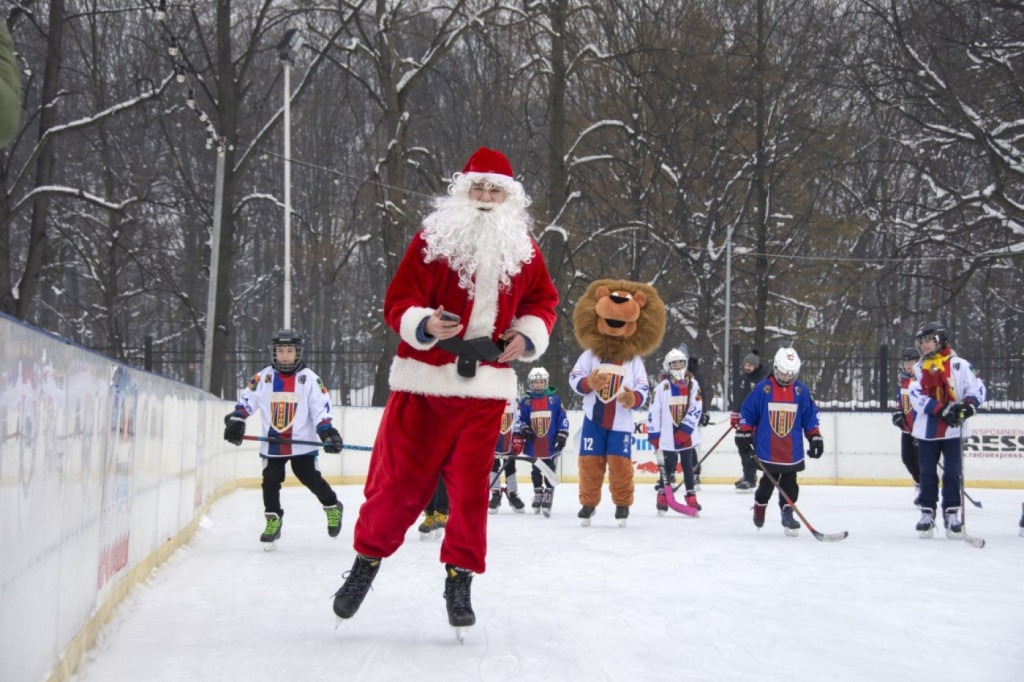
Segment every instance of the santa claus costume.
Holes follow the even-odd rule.
[[[411,242],[387,291],[383,310],[385,321],[402,337],[389,376],[391,392],[381,420],[370,463],[362,507],[354,531],[355,565],[335,597],[334,610],[341,619],[354,616],[380,565],[380,560],[394,554],[432,495],[439,475],[447,486],[451,508],[439,557],[447,569],[445,595],[452,626],[472,625],[475,619],[469,606],[469,577],[485,570],[488,482],[495,439],[507,401],[516,399],[516,373],[505,361],[460,359],[439,346],[439,339],[426,332],[428,321],[441,310],[459,315],[462,340],[490,341],[499,346],[521,334],[526,350],[517,359],[533,361],[545,351],[555,319],[558,296],[538,247],[529,233],[528,199],[507,158],[499,152],[481,147],[468,161]],[[502,201],[473,200],[486,188],[487,193],[501,189]]]

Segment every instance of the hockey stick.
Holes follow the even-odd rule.
[[[498,480],[500,478],[501,474],[509,460],[512,455],[506,455],[501,458],[501,462],[496,472],[492,472],[492,476],[488,485],[488,490],[493,489],[494,485]]]
[[[960,429],[961,463],[961,479],[960,483],[961,503],[961,532],[963,540],[975,548],[984,548],[985,544],[984,539],[971,536],[967,533],[966,526],[966,506],[964,502],[966,496],[966,492],[964,483],[965,471],[964,443],[965,443],[962,425]]]
[[[662,492],[664,493],[667,506],[671,509],[679,513],[692,517],[696,517],[698,513],[697,508],[684,504],[678,502],[673,493],[673,488],[669,481],[669,478],[665,468],[664,453],[659,450],[657,454],[658,463],[662,484]]]
[[[731,425],[730,426],[705,454],[704,456],[699,459],[694,468],[695,469],[701,465],[715,449],[735,427]],[[677,492],[684,482],[680,482],[680,483],[672,487],[672,492]]]
[[[834,542],[843,540],[849,535],[848,531],[844,531],[837,533],[824,534],[814,529],[785,491],[781,487],[779,483],[768,471],[759,459],[755,456],[755,461],[763,473],[778,491],[779,493],[804,523],[816,539],[822,542]]]
[[[320,447],[329,446],[330,442],[295,440],[272,437],[243,435],[245,436],[241,437],[245,440],[265,442],[273,444],[290,445],[306,445]],[[369,446],[352,445],[345,443],[342,447],[346,449],[365,451],[372,451],[373,447]]]
[[[963,479],[963,472],[961,478],[961,483],[962,503],[963,505],[963,498],[972,503],[976,508],[983,508],[982,503],[973,499],[966,491],[964,488]],[[962,437],[961,440],[961,451],[962,463],[963,461],[963,455],[964,451],[963,446],[964,442]],[[938,464],[939,468],[944,471],[944,467],[941,461]]]
[[[559,483],[559,479],[553,470],[546,467],[536,466],[544,478],[549,482],[552,487],[556,487]],[[504,459],[498,471],[498,477],[508,460],[531,462],[529,463],[537,465],[537,458],[521,455],[516,456],[508,455]],[[488,489],[492,488],[497,477],[493,477],[490,482]]]

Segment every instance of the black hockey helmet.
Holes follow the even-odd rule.
[[[915,334],[915,340],[918,351],[920,351],[920,344],[922,340],[929,339],[934,340],[937,345],[936,351],[946,346],[948,341],[948,331],[943,323],[936,321],[928,322],[921,326]]]
[[[298,332],[292,329],[282,329],[275,332],[270,345],[271,357],[271,364],[275,370],[284,373],[289,373],[294,371],[301,366],[302,360],[302,356],[303,338]],[[296,356],[294,362],[285,365],[278,362],[276,358],[276,349],[283,346],[290,346],[296,348]]]
[[[908,361],[916,361],[920,359],[920,354],[916,348],[908,347],[902,349],[900,359],[901,363]]]

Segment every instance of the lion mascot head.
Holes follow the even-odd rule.
[[[603,279],[592,282],[574,308],[574,333],[581,348],[590,350],[606,362],[623,363],[635,356],[644,356],[655,350],[660,344],[665,331],[666,321],[665,307],[656,290],[649,285],[622,280]]]

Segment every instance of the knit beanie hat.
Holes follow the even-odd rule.
[[[753,365],[755,368],[761,364],[761,360],[759,356],[758,352],[755,348],[743,358],[742,364],[746,365],[747,364]]]

